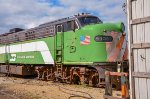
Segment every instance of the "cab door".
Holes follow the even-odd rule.
[[[77,51],[76,43],[77,39],[76,39],[75,24],[74,26],[75,21],[67,21],[64,25],[64,63],[69,64],[71,64],[77,61],[76,53]]]

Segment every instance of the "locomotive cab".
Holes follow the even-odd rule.
[[[65,31],[64,34],[64,63],[71,64],[77,64],[88,65],[86,64],[93,65],[91,64],[96,63],[105,62],[103,63],[110,62],[114,62],[119,61],[117,62],[124,60],[123,58],[125,53],[126,47],[126,42],[124,34],[125,28],[124,24],[122,22],[118,23],[103,23],[98,17],[86,14],[84,15],[85,14],[81,15],[75,16],[75,21],[72,21],[72,23],[70,27],[72,27],[70,31]]]

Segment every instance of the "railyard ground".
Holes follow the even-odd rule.
[[[105,91],[104,88],[97,88],[89,87],[85,85],[74,85],[59,83],[55,83],[51,81],[40,81],[32,78],[26,77],[28,78],[14,77],[6,77],[5,75],[1,74],[0,75],[0,99],[103,99],[104,91]],[[121,96],[121,92],[119,91],[115,91],[113,92],[114,96],[120,97]],[[80,97],[81,96],[83,97]]]

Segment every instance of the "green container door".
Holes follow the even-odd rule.
[[[62,25],[56,25],[56,30],[55,43],[55,49],[56,51],[55,56],[56,64],[61,64],[63,60],[63,36],[64,36],[62,31],[63,29]]]

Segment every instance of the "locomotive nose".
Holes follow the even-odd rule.
[[[108,35],[112,37],[113,38],[112,42],[106,42],[106,46],[107,54],[108,55],[107,58],[109,62],[120,61],[122,61],[123,56],[125,52],[125,50],[127,46],[127,42],[125,36],[124,37],[123,33],[115,32],[113,31],[106,34],[107,35]]]

